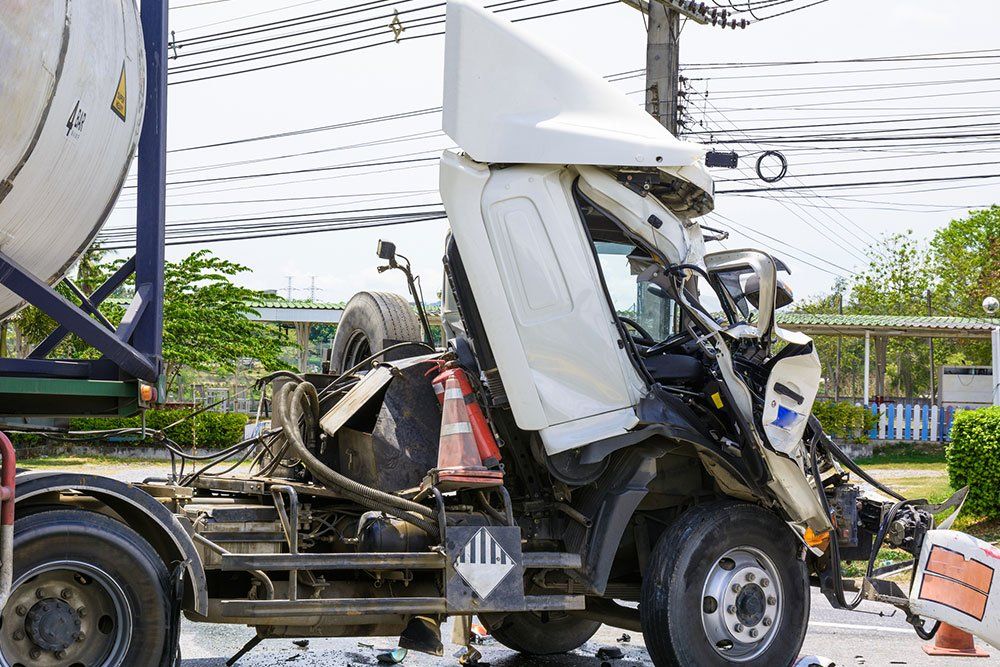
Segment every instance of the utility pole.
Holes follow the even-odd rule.
[[[840,379],[841,373],[842,347],[842,335],[837,336],[835,379],[834,380],[835,386],[834,390],[835,396],[834,400],[839,402],[840,398],[840,387],[841,383]],[[842,292],[837,292],[838,310],[839,315],[843,315],[843,305]]]
[[[646,92],[645,109],[676,137],[678,129],[678,103],[680,95],[679,84],[679,41],[682,18],[689,19],[699,24],[735,28],[746,28],[748,24],[745,19],[735,19],[729,10],[716,7],[707,7],[705,3],[692,0],[621,0],[626,4],[642,12],[647,18]]]
[[[316,282],[316,276],[311,276],[310,289],[310,301],[315,301],[316,289],[315,280]]]
[[[654,0],[648,3],[648,17],[646,63],[646,110],[673,135],[677,135],[679,76],[679,50],[680,12]]]
[[[292,294],[293,288],[292,284],[293,278],[292,276],[287,276],[287,297],[290,301],[292,298]]]
[[[933,337],[928,337],[929,351],[929,396],[931,405],[935,404],[935,383],[936,377],[934,359],[934,341]],[[930,289],[926,290],[927,312],[928,316],[932,316],[932,294]]]

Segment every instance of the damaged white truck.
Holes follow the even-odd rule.
[[[677,140],[614,88],[510,23],[465,0],[450,0],[447,12],[444,129],[461,148],[441,156],[440,187],[450,226],[444,262],[441,346],[432,346],[427,318],[400,296],[365,291],[348,302],[325,373],[271,375],[270,428],[227,452],[251,460],[250,470],[219,459],[135,486],[89,475],[24,472],[17,480],[13,586],[2,613],[0,655],[5,666],[174,665],[180,620],[251,625],[259,637],[399,636],[400,646],[442,655],[441,622],[478,616],[499,643],[528,654],[563,653],[585,644],[602,623],[641,632],[654,665],[792,665],[800,652],[810,614],[810,585],[819,587],[834,606],[852,608],[865,598],[902,609],[918,634],[927,638],[942,620],[1000,648],[1000,552],[971,537],[948,530],[965,492],[941,506],[902,497],[864,475],[810,417],[821,369],[811,339],[775,325],[775,310],[792,302],[781,259],[755,249],[705,252],[712,235],[697,220],[713,208],[714,189],[700,147]],[[879,548],[891,546],[911,553],[915,563],[908,584],[882,579],[873,566]],[[868,562],[860,582],[841,575],[845,561]],[[392,244],[383,244],[378,255],[399,267]]]

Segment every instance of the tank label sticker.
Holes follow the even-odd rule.
[[[67,131],[66,136],[76,139],[80,136],[86,119],[86,114],[80,106],[80,100],[78,100],[75,105],[66,123]]]
[[[127,103],[125,62],[123,60],[119,81],[111,105],[112,111],[124,122],[126,118]]]
[[[482,528],[467,542],[455,562],[454,568],[480,598],[486,599],[497,586],[516,566],[513,559],[487,529]]]

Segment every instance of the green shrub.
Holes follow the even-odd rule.
[[[243,430],[248,421],[247,415],[232,413],[204,412],[182,422],[166,431],[167,437],[185,447],[196,447],[204,449],[221,449],[236,443],[243,439]],[[141,417],[137,416],[126,418],[77,418],[70,420],[70,429],[74,431],[107,430],[142,427]],[[162,429],[190,414],[192,410],[147,410],[146,415],[146,425],[148,429],[155,430]],[[132,435],[121,444],[150,445],[155,443],[151,437],[144,441],[132,440]]]
[[[965,506],[970,514],[996,518],[1000,518],[1000,407],[990,407],[971,411],[961,411],[955,414],[951,431],[951,443],[946,446],[946,456],[950,482],[953,488],[971,487]]]
[[[844,442],[864,443],[868,441],[868,432],[877,425],[878,417],[864,407],[843,402],[827,401],[816,401],[813,406],[813,413],[820,422],[824,430],[831,438]]]

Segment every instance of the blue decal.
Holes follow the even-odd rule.
[[[794,425],[797,422],[801,415],[795,411],[787,408],[779,404],[776,419],[771,423],[780,428],[787,429]]]

